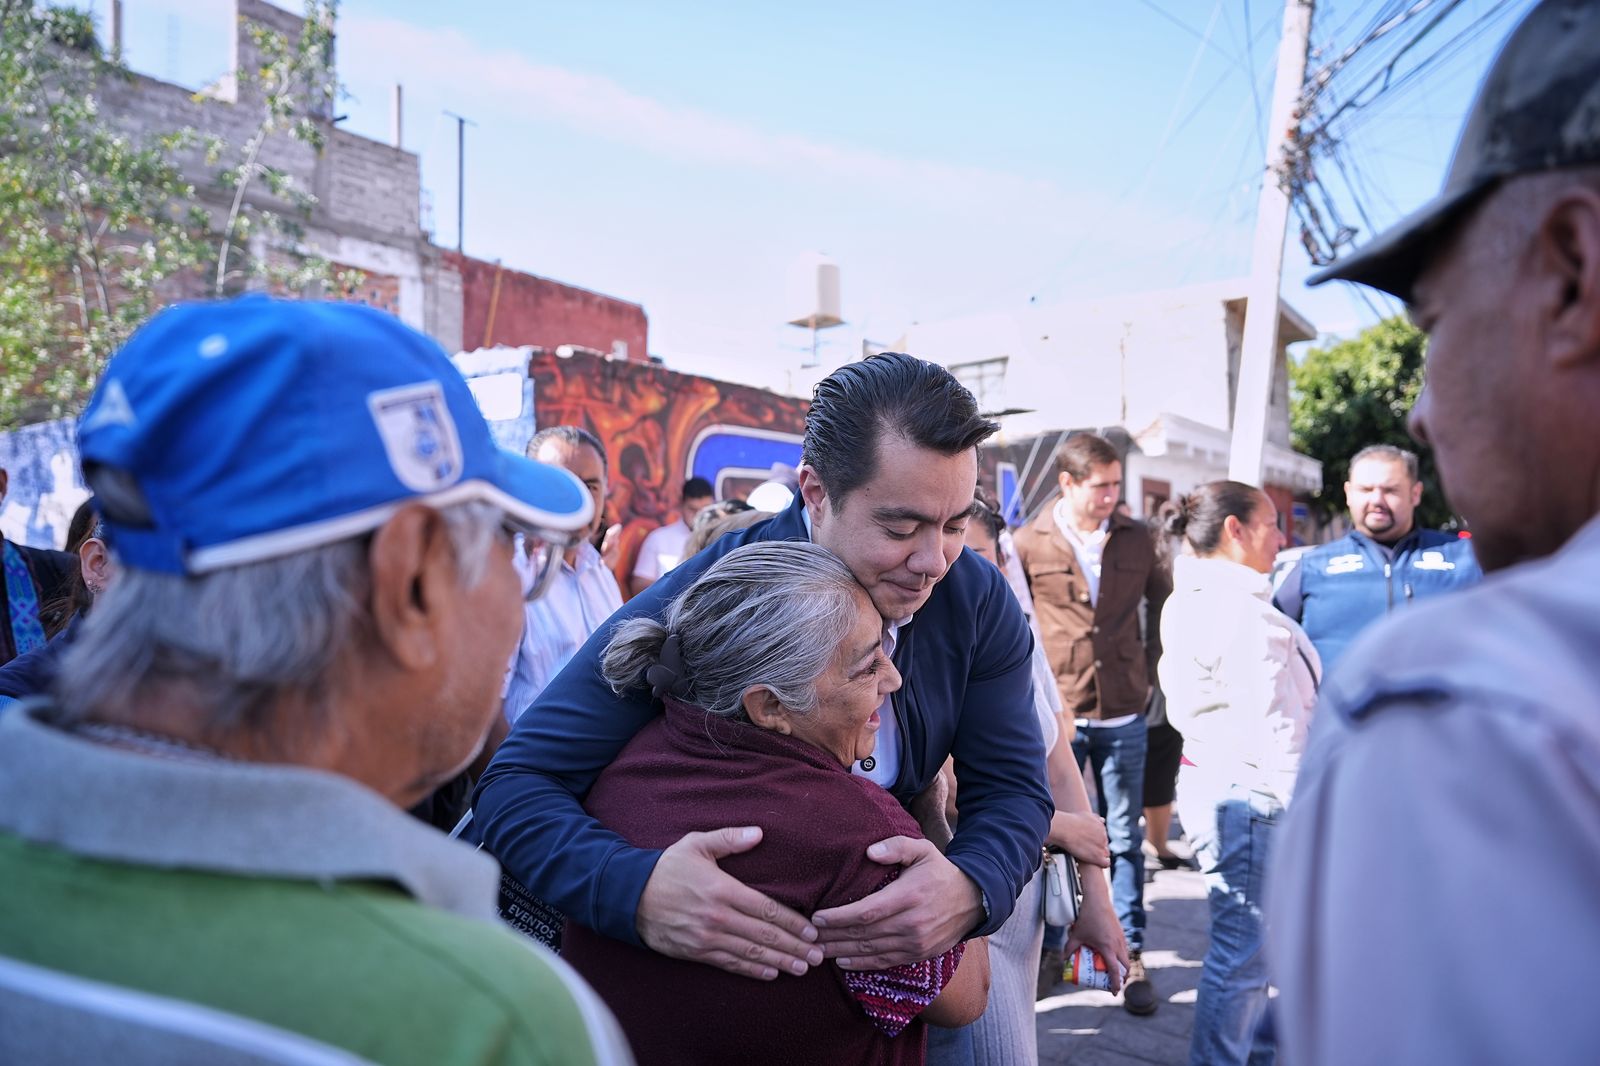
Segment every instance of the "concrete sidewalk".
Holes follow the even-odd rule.
[[[1208,943],[1209,914],[1203,875],[1186,870],[1168,871],[1157,869],[1145,892],[1147,915],[1145,963],[1160,1005],[1154,1014],[1139,1018],[1123,1010],[1120,999],[1105,992],[1058,987],[1058,993],[1036,1003],[1036,1022],[1041,1066],[1069,1063],[1073,1066],[1168,1066],[1186,1063],[1200,968]],[[1174,841],[1173,850],[1188,854],[1186,843]]]

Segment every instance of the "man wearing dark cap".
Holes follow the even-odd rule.
[[[1430,337],[1426,387],[1412,415],[1413,432],[1434,447],[1445,490],[1470,523],[1486,582],[1373,627],[1354,644],[1327,682],[1273,871],[1271,917],[1284,1058],[1300,1066],[1364,1063],[1590,1063],[1600,1047],[1600,1015],[1592,1006],[1593,961],[1600,953],[1600,554],[1600,295],[1600,3],[1545,0],[1515,30],[1479,90],[1440,197],[1361,252],[1319,276],[1369,284],[1404,298]]]

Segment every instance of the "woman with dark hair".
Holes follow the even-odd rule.
[[[584,801],[589,813],[635,848],[659,848],[731,825],[761,827],[761,845],[719,861],[746,886],[802,913],[853,902],[881,888],[898,873],[866,859],[868,845],[890,836],[922,837],[916,821],[881,787],[849,770],[875,751],[882,699],[900,686],[900,676],[882,648],[882,620],[867,594],[837,557],[808,542],[757,542],[729,551],[672,601],[660,619],[638,615],[615,626],[600,663],[603,678],[617,691],[648,689],[666,710],[643,728],[600,776]],[[878,972],[847,971],[820,959],[801,976],[771,971],[763,981],[659,953],[596,933],[568,919],[562,953],[616,1013],[642,1066],[653,1064],[924,1063],[925,1025],[965,1025],[983,1012],[989,986],[985,941],[971,940],[931,959]]]
[[[72,642],[95,597],[112,577],[112,562],[98,521],[89,502],[85,501],[75,513],[69,526],[67,554],[76,556],[78,566],[64,585],[60,596],[46,604],[42,613],[52,620],[45,630],[48,641],[0,666],[0,704],[44,692],[55,675],[59,659]]]
[[[1168,517],[1167,532],[1182,537],[1187,550],[1174,560],[1174,589],[1161,618],[1163,653],[1158,670],[1171,722],[1184,736],[1185,762],[1180,774],[1177,806],[1207,879],[1211,916],[1210,942],[1200,979],[1190,1055],[1192,1064],[1264,1063],[1272,1061],[1274,1050],[1261,1030],[1268,1000],[1261,888],[1278,822],[1291,797],[1320,678],[1318,655],[1300,626],[1272,606],[1270,572],[1283,542],[1274,505],[1261,490],[1232,480],[1202,484]]]

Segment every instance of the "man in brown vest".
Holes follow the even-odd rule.
[[[1081,433],[1069,438],[1057,453],[1061,499],[1016,533],[1015,543],[1029,583],[1045,651],[1057,683],[1064,711],[1078,719],[1074,749],[1080,763],[1092,763],[1102,817],[1106,818],[1111,854],[1112,897],[1131,952],[1131,965],[1124,991],[1124,1007],[1134,1014],[1151,1014],[1158,1004],[1141,960],[1144,930],[1142,830],[1140,824],[1147,739],[1145,716],[1160,653],[1159,613],[1171,590],[1171,578],[1158,562],[1152,538],[1140,523],[1115,511],[1121,495],[1122,465],[1113,445],[1097,435]],[[1140,603],[1147,605],[1142,637]],[[1046,965],[1060,965],[1047,955]]]

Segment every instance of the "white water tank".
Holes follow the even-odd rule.
[[[840,271],[836,262],[821,254],[803,256],[791,269],[787,294],[788,324],[815,330],[842,325]]]

